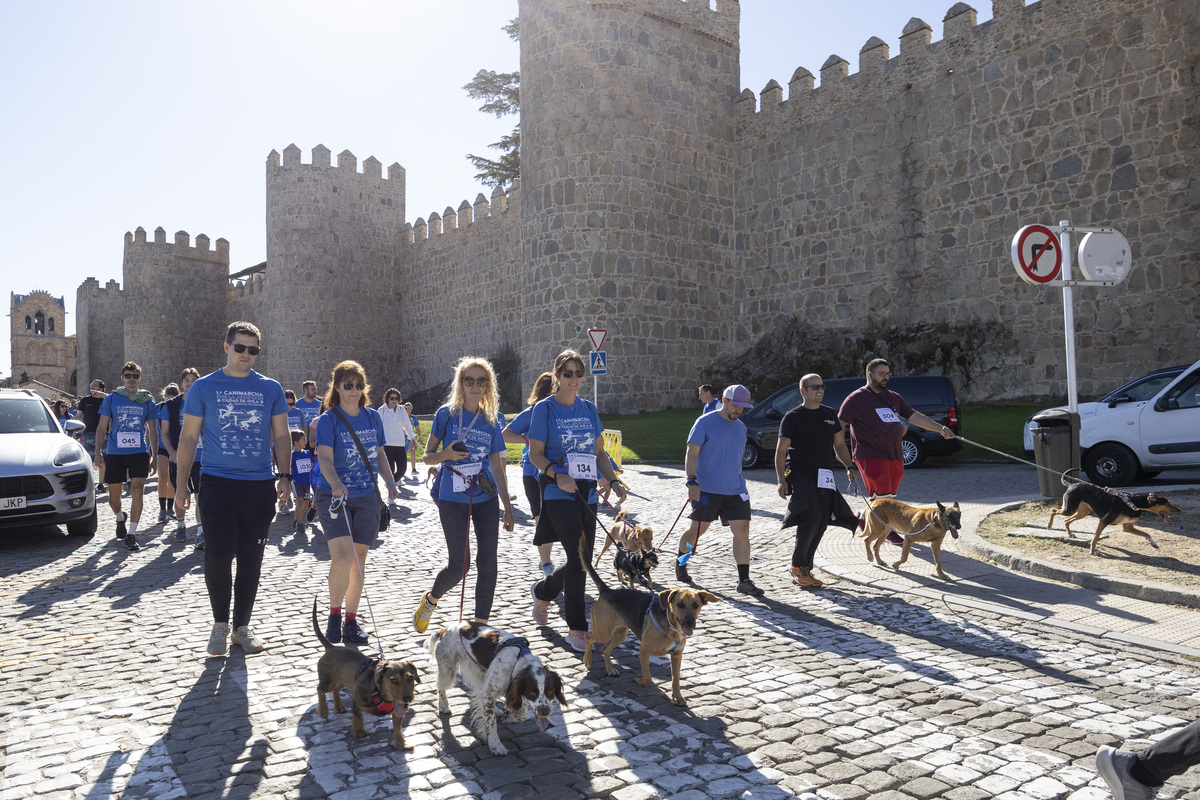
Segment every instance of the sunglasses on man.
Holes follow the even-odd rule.
[[[230,345],[235,353],[241,354],[248,351],[251,356],[256,356],[261,352],[261,348],[258,346],[252,346],[239,343],[235,343]]]

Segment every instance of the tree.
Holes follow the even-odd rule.
[[[484,101],[479,110],[501,118],[508,115],[519,115],[519,72],[502,73],[489,70],[479,70],[471,81],[463,87],[470,98]],[[512,132],[489,146],[502,154],[495,159],[468,154],[467,158],[479,172],[474,176],[486,186],[504,189],[519,178],[520,166],[520,126],[518,121]],[[519,41],[518,19],[514,18],[502,29],[515,41]]]

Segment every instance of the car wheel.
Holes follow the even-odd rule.
[[[904,468],[914,467],[918,465],[925,459],[925,448],[922,442],[904,437],[901,442]]]
[[[1136,456],[1125,446],[1115,443],[1102,443],[1087,450],[1083,465],[1090,479],[1097,484],[1104,486],[1122,487],[1131,484],[1138,475],[1139,465]]]
[[[86,518],[66,523],[67,531],[69,536],[90,536],[94,535],[97,529],[97,512],[95,506],[90,516]]]
[[[751,440],[747,439],[742,458],[742,469],[752,469],[760,466],[763,460],[761,451]]]

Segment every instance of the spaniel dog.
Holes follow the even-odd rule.
[[[430,636],[427,647],[437,663],[438,673],[437,686],[439,713],[446,716],[450,711],[446,693],[459,675],[471,700],[470,723],[482,727],[482,735],[494,755],[505,755],[508,751],[499,738],[497,720],[497,703],[503,701],[507,721],[518,722],[531,713],[541,730],[548,729],[553,701],[566,706],[562,678],[546,666],[530,651],[528,641],[491,626],[475,622],[463,622],[440,630]]]

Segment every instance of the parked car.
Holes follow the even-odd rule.
[[[802,403],[797,377],[796,381],[776,391],[740,417],[747,428],[748,437],[743,457],[743,469],[773,465],[774,452],[778,437],[779,424],[784,414]],[[959,431],[960,413],[954,388],[949,379],[943,376],[893,376],[889,382],[889,389],[901,395],[913,408],[939,423],[947,425],[956,435]],[[902,443],[905,467],[919,465],[925,458],[950,455],[962,449],[962,443],[956,439],[945,440],[940,433],[927,431],[909,426]],[[824,379],[825,389],[823,404],[837,410],[850,393],[865,384],[865,377],[853,378]]]
[[[62,427],[42,398],[29,391],[0,391],[0,530],[50,524],[65,524],[71,536],[89,536],[95,533],[97,526],[94,483],[91,460],[81,445],[67,434],[84,428],[83,423],[69,419]]]
[[[1128,485],[1140,477],[1154,477],[1164,469],[1200,467],[1200,361],[1197,361],[1141,400],[1122,400],[1112,407],[1081,420],[1080,442],[1082,466],[1090,480],[1101,485],[1117,487]]]
[[[1166,385],[1187,369],[1187,364],[1152,371],[1118,388],[1096,401],[1080,403],[1077,405],[1081,421],[1094,416],[1109,413],[1125,404],[1144,402],[1155,395]],[[1023,436],[1024,451],[1032,459],[1034,447],[1033,429],[1037,426],[1032,416],[1026,421]],[[1068,406],[1064,405],[1054,408],[1066,410]]]

